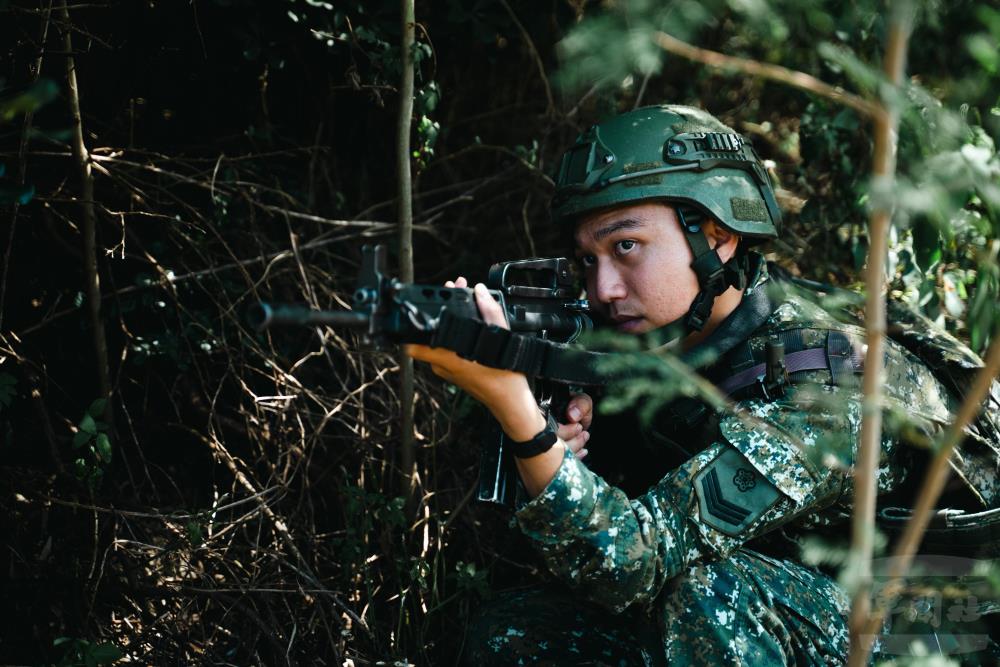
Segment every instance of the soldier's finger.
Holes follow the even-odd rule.
[[[459,276],[455,281],[454,286],[460,288],[464,288],[468,287],[468,282],[465,277]]]
[[[507,324],[505,315],[502,308],[498,302],[493,299],[485,285],[481,283],[477,283],[474,288],[476,301],[481,315],[484,321],[488,324],[496,325],[505,328],[510,328]]]
[[[571,439],[579,435],[583,430],[582,424],[574,423],[567,424],[558,424],[557,434],[560,439],[567,442]]]
[[[573,452],[578,458],[582,458],[581,452],[585,452],[585,445],[589,439],[589,433],[584,431],[572,438],[563,441],[572,453]]]
[[[437,366],[446,365],[450,363],[455,363],[459,359],[455,353],[445,348],[438,348],[422,345],[412,344],[404,345],[404,352],[415,360],[424,361]]]
[[[583,429],[588,429],[592,422],[593,416],[593,401],[591,397],[583,392],[572,396],[567,406],[566,415],[571,422],[580,423]]]
[[[449,280],[444,283],[445,288],[455,288],[456,286],[455,282],[450,280]]]
[[[431,350],[428,346],[412,344],[408,344],[403,346],[404,352],[413,359],[425,361]]]

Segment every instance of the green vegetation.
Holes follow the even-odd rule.
[[[122,656],[147,664],[454,664],[471,610],[494,592],[536,580],[543,568],[500,514],[471,504],[483,415],[469,400],[419,369],[415,380],[415,500],[400,483],[398,361],[389,354],[361,351],[352,336],[329,330],[257,333],[242,318],[249,302],[262,298],[338,309],[350,300],[362,242],[385,241],[397,262],[395,132],[401,69],[399,3],[237,0],[179,3],[112,0],[69,5],[0,2],[0,34],[7,49],[0,75],[0,488],[3,596],[0,663],[108,665]],[[1000,291],[1000,14],[989,1],[917,2],[903,85],[891,86],[881,68],[891,11],[873,0],[613,0],[448,0],[417,3],[412,151],[415,271],[420,282],[441,282],[460,274],[481,280],[492,261],[565,252],[565,233],[547,223],[554,163],[580,130],[607,114],[661,101],[702,106],[751,138],[769,164],[786,217],[780,240],[766,250],[795,275],[861,291],[871,209],[893,209],[888,257],[889,290],[983,353],[998,335]],[[897,183],[891,188],[872,180],[873,124],[859,110],[823,94],[682,57],[660,33],[708,51],[803,72],[867,101],[882,101],[899,116]],[[76,68],[82,135],[93,180],[99,303],[88,295],[85,194],[71,144],[75,129],[66,60]],[[99,306],[111,393],[104,397],[93,307]]]

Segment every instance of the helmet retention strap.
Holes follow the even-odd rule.
[[[684,323],[689,332],[701,331],[707,323],[711,315],[715,299],[732,285],[740,290],[746,287],[748,277],[748,258],[742,247],[738,248],[736,253],[728,262],[723,263],[716,249],[710,247],[701,227],[706,219],[701,211],[689,205],[677,204],[675,207],[682,230],[694,257],[691,266],[696,275],[700,289],[693,301],[684,319]]]

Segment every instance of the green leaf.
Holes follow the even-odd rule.
[[[920,269],[926,272],[931,270],[941,259],[942,253],[940,242],[940,236],[937,228],[924,217],[920,217],[914,222],[912,230],[915,259]]]
[[[204,535],[201,526],[197,521],[191,520],[186,525],[186,529],[189,541],[194,546],[201,546],[204,542]]]
[[[79,429],[74,435],[72,442],[72,447],[74,450],[79,448],[88,442],[89,442],[93,435]]]
[[[97,433],[97,427],[94,418],[89,414],[85,414],[79,425],[79,429],[82,431],[93,435]]]
[[[16,394],[16,387],[17,381],[15,377],[6,373],[0,373],[0,405],[8,408]]]
[[[111,461],[112,457],[112,448],[110,440],[105,433],[98,433],[95,439],[96,451],[101,460],[107,463]]]
[[[1000,63],[1000,54],[997,53],[996,45],[991,37],[985,34],[977,34],[968,38],[966,42],[966,46],[970,54],[978,61],[982,68],[991,74],[996,74]]]
[[[89,653],[89,657],[93,659],[97,665],[110,664],[122,658],[124,653],[115,645],[109,641],[101,644],[94,646]]]
[[[91,403],[86,412],[95,419],[100,418],[105,412],[107,402],[107,398],[99,398]]]
[[[845,108],[838,113],[834,118],[831,124],[832,127],[848,131],[854,131],[858,129],[859,125],[859,120],[857,114],[851,109]]]
[[[20,205],[24,205],[31,201],[35,193],[35,189],[33,185],[20,186],[9,184],[0,183],[0,205],[7,205],[15,203]]]
[[[0,120],[9,121],[19,114],[23,113],[32,112],[54,99],[59,93],[59,86],[52,79],[39,79],[36,83],[23,92],[5,100],[0,100]]]

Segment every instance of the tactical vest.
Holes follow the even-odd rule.
[[[932,454],[927,448],[953,418],[982,362],[968,347],[901,303],[890,300],[886,316],[891,323],[886,343],[884,391],[889,405],[905,415],[905,427],[898,436],[918,446],[913,452],[914,472],[900,489],[879,500],[878,523],[891,539],[900,534],[911,515],[910,504],[923,476],[922,471]],[[730,349],[703,373],[734,400],[778,400],[788,384],[814,383],[856,387],[864,370],[865,330],[857,321],[836,320],[816,304],[824,294],[813,290],[802,292],[804,285],[791,285],[786,275],[775,282],[786,291],[785,302],[794,301],[799,316],[790,318],[786,325],[772,317],[768,326]],[[922,543],[921,552],[987,557],[1000,555],[1000,383],[994,382],[982,413],[969,427],[950,461],[954,478],[940,501]],[[706,418],[705,409],[690,401],[674,407],[675,419],[688,427],[693,421]],[[780,303],[776,313],[780,321]]]

